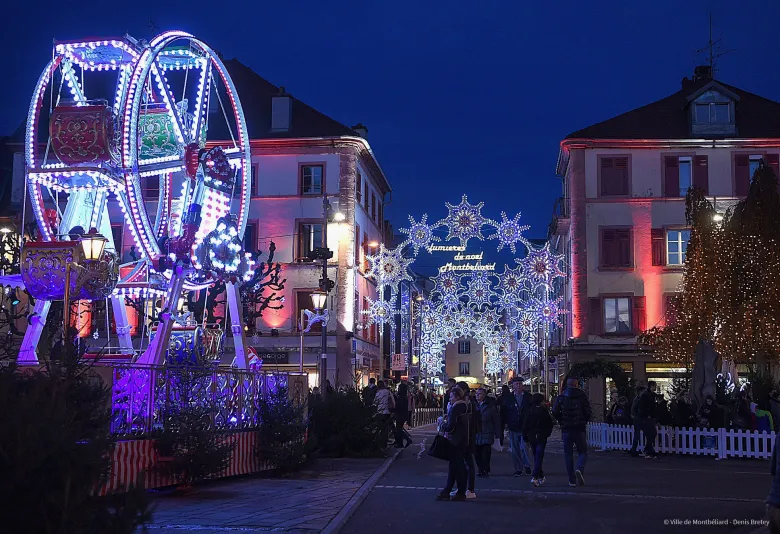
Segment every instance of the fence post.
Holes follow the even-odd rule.
[[[601,446],[602,450],[609,450],[608,443],[608,425],[605,423],[601,423]]]
[[[715,459],[717,460],[727,459],[726,429],[721,427],[718,431],[718,457]]]

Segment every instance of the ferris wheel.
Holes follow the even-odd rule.
[[[58,241],[77,230],[95,229],[107,239],[106,249],[116,251],[109,214],[121,212],[123,221],[138,249],[138,259],[123,265],[112,301],[121,344],[132,347],[126,325],[126,314],[121,294],[140,290],[167,295],[170,302],[177,302],[182,291],[202,289],[220,278],[234,286],[242,258],[241,242],[247,221],[251,188],[250,144],[243,111],[234,85],[218,54],[202,41],[183,31],[168,31],[147,42],[129,38],[56,42],[52,58],[37,81],[28,113],[25,143],[27,190],[42,241]],[[34,323],[25,336],[24,346],[36,345],[42,327]],[[231,302],[231,321],[240,327],[240,302]],[[34,312],[45,318],[50,302],[38,301]],[[145,357],[145,363],[160,363],[158,354]],[[233,288],[233,299],[239,299],[237,288]]]

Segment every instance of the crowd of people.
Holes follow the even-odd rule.
[[[537,487],[546,483],[543,465],[546,446],[554,425],[553,417],[560,423],[563,442],[565,465],[570,487],[585,485],[584,473],[587,456],[586,426],[592,415],[589,400],[576,379],[569,380],[563,393],[554,402],[552,409],[540,393],[532,395],[524,390],[523,381],[519,378],[511,381],[511,387],[504,385],[499,396],[492,398],[484,387],[472,391],[465,382],[449,381],[446,397],[448,401],[439,423],[440,432],[448,441],[448,476],[445,486],[435,499],[460,501],[476,498],[475,486],[477,477],[489,477],[491,470],[490,462],[493,449],[502,450],[506,439],[512,456],[515,477],[530,476],[532,484]],[[575,447],[578,453],[576,465],[573,456]]]

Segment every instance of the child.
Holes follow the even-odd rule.
[[[532,475],[532,484],[536,487],[543,485],[545,481],[542,465],[547,441],[552,432],[553,426],[553,422],[552,417],[547,407],[542,404],[544,398],[542,394],[537,393],[532,396],[532,406],[530,409],[523,428],[523,435],[525,440],[530,446],[534,456],[534,467]]]

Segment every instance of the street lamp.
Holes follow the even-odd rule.
[[[320,291],[316,291],[311,294],[312,302],[314,307],[318,312],[324,309],[327,296],[327,293]]]
[[[89,233],[81,237],[79,241],[83,251],[83,258],[87,261],[99,261],[102,257],[107,239],[97,232],[96,228],[92,228]],[[70,277],[71,271],[74,266],[74,262],[67,262],[65,268],[65,282],[63,312],[63,344],[67,339],[70,320]]]
[[[346,218],[345,214],[339,211],[334,213],[332,218],[334,222],[343,222]]]

